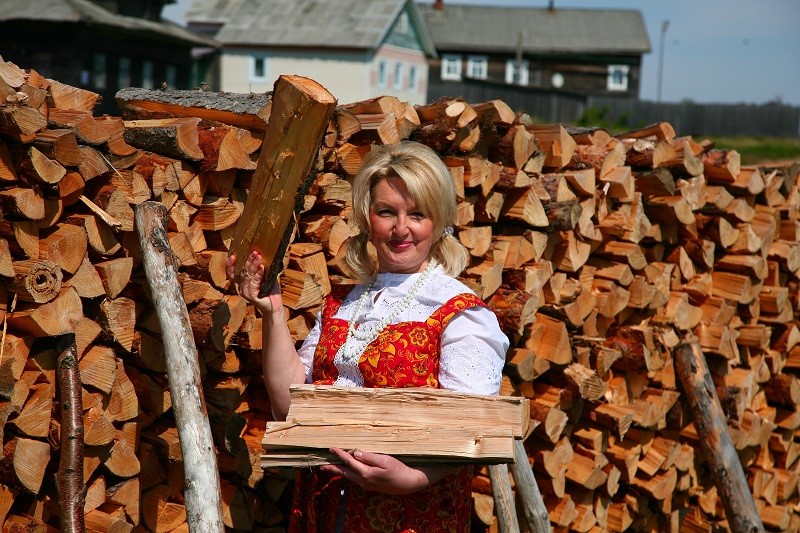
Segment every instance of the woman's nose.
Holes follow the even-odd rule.
[[[399,236],[404,236],[407,232],[407,220],[405,216],[401,214],[397,216],[395,220],[395,224],[394,233]]]

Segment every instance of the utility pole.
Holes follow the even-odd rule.
[[[657,94],[657,102],[661,102],[662,87],[663,65],[664,60],[665,38],[666,33],[670,23],[670,21],[665,19],[662,23],[660,39],[660,53],[658,69]]]

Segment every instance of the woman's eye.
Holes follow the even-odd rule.
[[[427,218],[425,214],[420,212],[415,212],[410,214],[410,217],[414,219],[415,220],[423,220]]]

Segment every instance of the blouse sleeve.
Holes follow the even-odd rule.
[[[321,317],[318,313],[314,325],[299,349],[298,354],[303,364],[305,372],[305,382],[308,384],[312,383],[313,361],[315,352],[321,333],[320,325],[321,321]]]
[[[439,383],[442,388],[460,392],[490,395],[498,394],[506,355],[509,345],[509,340],[500,328],[496,317],[490,309],[478,306],[461,311],[448,323],[442,335],[439,376]]]

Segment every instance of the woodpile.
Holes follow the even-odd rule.
[[[796,323],[800,263],[799,166],[768,168],[742,165],[738,153],[682,135],[665,122],[615,136],[601,129],[538,124],[499,101],[471,104],[455,98],[415,107],[389,96],[338,106],[317,159],[316,180],[298,203],[298,225],[280,277],[289,327],[298,342],[304,338],[331,284],[352,284],[343,258],[349,236],[350,180],[371,144],[414,139],[435,148],[451,171],[459,193],[457,234],[473,257],[462,278],[495,311],[512,342],[501,393],[529,398],[532,432],[524,447],[555,531],[715,531],[729,527],[676,375],[672,349],[690,335],[700,342],[761,519],[768,530],[800,531],[800,381],[800,331]],[[241,530],[283,532],[292,476],[260,469],[261,443],[271,412],[260,375],[261,320],[226,281],[223,264],[252,179],[270,107],[269,95],[228,95],[195,91],[140,91],[120,95],[121,117],[91,115],[98,96],[0,61],[0,306],[3,322],[0,386],[3,445],[0,473],[0,516],[4,530],[59,530],[60,507],[53,479],[60,461],[61,406],[57,394],[55,337],[74,331],[82,391],[84,438],[85,523],[87,531],[187,531],[181,456],[166,375],[161,334],[144,278],[132,207],[150,199],[168,208],[168,239],[180,264],[181,286],[199,353],[204,394],[220,471],[225,526]],[[475,522],[497,530],[488,468],[474,480]]]

